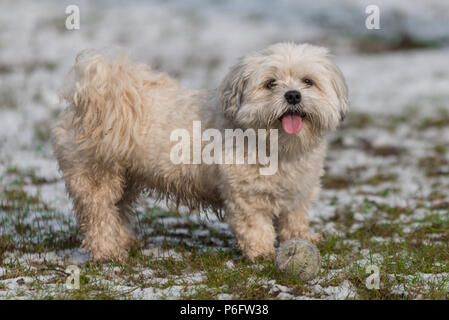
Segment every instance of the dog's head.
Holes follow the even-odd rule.
[[[343,119],[348,107],[347,88],[343,75],[336,65],[328,57],[329,53],[327,49],[306,44],[298,45],[290,43],[279,43],[260,51],[242,58],[230,71],[217,91],[224,110],[226,117],[242,128],[276,128],[280,130],[280,136],[285,141],[299,141],[303,147],[311,146],[328,131],[335,129]]]

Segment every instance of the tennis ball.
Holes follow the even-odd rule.
[[[281,243],[276,252],[275,261],[275,266],[281,271],[293,276],[298,276],[303,281],[309,281],[316,277],[320,269],[321,259],[319,251],[317,247],[309,241],[302,239],[292,239]]]

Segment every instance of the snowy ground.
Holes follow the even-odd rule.
[[[227,299],[233,298],[324,299],[366,298],[371,299],[444,299],[449,297],[449,38],[449,6],[446,1],[312,1],[229,1],[224,4],[217,1],[109,1],[99,2],[76,1],[81,10],[81,30],[65,30],[65,7],[74,1],[3,1],[0,5],[0,298],[129,298],[133,299],[186,298]],[[162,205],[143,198],[138,209],[136,230],[145,244],[143,249],[134,253],[128,264],[89,264],[86,252],[80,250],[78,231],[50,145],[50,129],[59,110],[58,93],[77,52],[86,48],[119,47],[130,55],[178,78],[186,87],[215,87],[236,57],[281,40],[306,41],[329,46],[348,81],[352,111],[343,127],[329,139],[331,144],[321,198],[311,212],[312,227],[326,238],[319,246],[324,261],[318,279],[306,284],[277,272],[270,260],[253,265],[241,258],[228,227],[214,218],[181,216]],[[381,31],[366,30],[364,9],[367,4],[378,4],[381,10]],[[65,289],[66,267],[72,263],[81,267],[81,290]],[[366,289],[366,264],[380,267],[380,290]]]

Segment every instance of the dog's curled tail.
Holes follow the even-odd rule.
[[[75,64],[68,76],[75,74],[75,81],[67,85],[61,96],[73,107],[73,131],[75,142],[85,155],[103,162],[116,161],[124,162],[131,161],[135,148],[141,145],[140,141],[143,137],[145,125],[145,83],[151,76],[151,70],[147,65],[131,63],[126,56],[112,57],[101,54],[94,54],[83,52],[77,56]]]

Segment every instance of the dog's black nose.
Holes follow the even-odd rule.
[[[286,92],[284,96],[286,100],[288,103],[293,105],[299,103],[301,100],[301,94],[299,91],[293,90],[289,90],[291,91]]]

